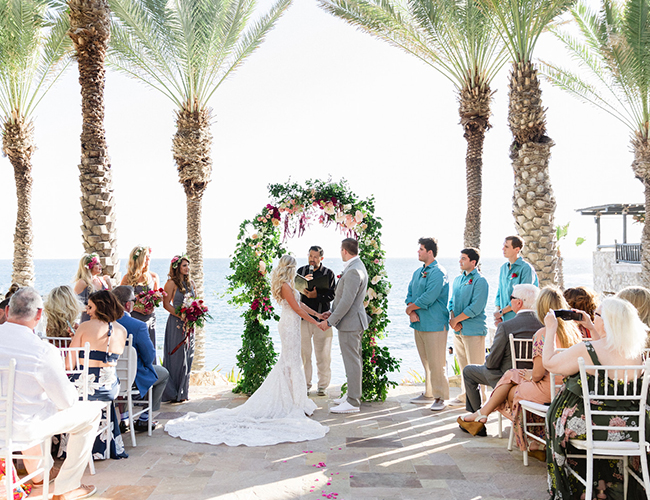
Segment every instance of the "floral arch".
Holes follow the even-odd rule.
[[[335,225],[346,237],[355,237],[359,242],[360,257],[367,269],[369,277],[368,292],[365,303],[367,312],[372,319],[362,338],[363,362],[362,384],[364,401],[384,401],[389,388],[398,384],[388,380],[388,374],[399,369],[399,361],[391,356],[387,347],[378,346],[376,340],[384,337],[388,325],[387,296],[391,286],[387,279],[384,264],[384,252],[381,247],[381,220],[374,215],[374,198],[360,200],[349,188],[345,179],[337,183],[330,181],[310,180],[303,184],[292,183],[268,185],[271,201],[252,219],[241,222],[238,242],[229,267],[234,271],[228,278],[229,283],[230,303],[245,307],[243,315],[245,326],[242,336],[242,346],[237,356],[238,366],[243,376],[233,392],[253,393],[265,379],[276,359],[268,327],[263,321],[279,319],[270,300],[271,292],[268,277],[273,261],[287,252],[283,244],[289,237],[301,236],[309,225],[316,222],[325,226]]]

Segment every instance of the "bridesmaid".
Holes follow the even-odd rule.
[[[149,269],[150,261],[151,248],[144,246],[137,246],[132,249],[129,257],[127,273],[121,281],[121,285],[132,286],[136,297],[141,291],[157,290],[161,287],[158,275]],[[150,314],[145,314],[142,306],[138,307],[138,303],[136,302],[131,316],[146,323],[148,328],[150,338],[155,349],[156,345],[155,322],[156,324],[155,310]]]
[[[91,293],[102,290],[112,290],[112,284],[108,275],[101,276],[102,266],[99,257],[95,252],[91,254],[84,254],[80,260],[77,272],[74,278],[74,292],[78,295],[84,306],[88,306],[88,298]],[[84,322],[90,319],[87,312],[83,310],[80,322]]]
[[[183,302],[185,295],[196,296],[194,283],[190,279],[190,259],[183,254],[175,256],[171,261],[168,277],[164,289],[167,294],[163,299],[163,306],[169,313],[165,332],[163,366],[169,371],[169,378],[163,396],[163,401],[175,403],[183,402],[189,400],[189,382],[194,353],[194,335],[186,335],[183,329],[183,322],[176,313],[176,307],[180,306]]]

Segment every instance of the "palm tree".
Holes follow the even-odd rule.
[[[452,82],[458,93],[460,121],[467,142],[466,165],[467,191],[467,208],[464,239],[465,247],[480,247],[481,227],[482,174],[482,155],[485,133],[491,126],[489,122],[492,93],[490,86],[493,79],[506,61],[506,52],[490,20],[479,6],[478,0],[408,0],[406,5],[396,0],[319,0],[321,7],[360,29],[410,53],[439,71]]]
[[[12,281],[22,286],[32,285],[35,280],[33,258],[33,233],[31,213],[32,171],[31,158],[35,150],[32,114],[41,100],[69,63],[69,42],[66,35],[68,24],[64,3],[50,0],[0,0],[0,107],[3,138],[2,151],[9,159],[14,169],[17,198],[17,213],[14,240],[14,252]]]
[[[110,13],[107,0],[69,0],[70,16],[70,26],[69,35],[73,43],[79,70],[79,81],[81,86],[82,104],[81,161],[79,166],[82,195],[82,234],[85,253],[98,253],[106,273],[113,276],[119,269],[119,260],[117,252],[115,216],[111,167],[107,149],[104,125],[104,109],[105,61],[110,34]]]
[[[603,0],[602,8],[598,13],[581,2],[570,10],[580,34],[576,38],[554,26],[552,31],[565,45],[580,67],[580,74],[548,63],[542,66],[542,72],[553,84],[565,90],[574,96],[603,110],[622,122],[631,131],[631,143],[634,156],[632,167],[634,174],[644,185],[646,211],[650,204],[650,30],[650,6],[647,0],[630,0],[625,3],[609,0]],[[645,222],[642,237],[642,256],[643,278],[646,284],[650,284],[650,226]]]
[[[507,47],[513,63],[510,74],[508,123],[514,138],[509,151],[514,173],[513,214],[516,227],[525,244],[522,254],[535,267],[541,286],[557,283],[557,254],[554,217],[556,204],[551,185],[548,166],[553,142],[546,134],[546,112],[542,105],[540,84],[536,67],[532,60],[534,50],[540,36],[554,18],[570,7],[574,0],[479,0],[491,12],[499,33]]]
[[[202,198],[210,180],[212,168],[211,146],[212,138],[210,127],[212,112],[208,105],[209,100],[222,83],[260,44],[279,18],[290,5],[291,0],[278,0],[270,10],[253,22],[249,20],[255,11],[255,0],[178,0],[172,3],[165,0],[111,0],[111,7],[116,19],[113,28],[113,37],[110,49],[110,61],[117,69],[137,78],[167,96],[176,106],[176,133],[173,139],[172,149],[178,172],[186,197],[187,219],[187,253],[192,262],[192,274],[199,295],[203,295],[203,261],[201,227]],[[195,364],[197,368],[203,368],[203,337],[197,331]]]

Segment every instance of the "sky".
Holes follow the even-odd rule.
[[[232,255],[241,221],[254,217],[269,200],[267,185],[316,178],[346,179],[359,198],[376,197],[376,215],[383,220],[383,247],[389,257],[416,257],[417,239],[425,235],[438,238],[441,257],[455,257],[462,247],[466,202],[465,167],[466,144],[459,121],[455,88],[445,77],[416,58],[366,34],[321,10],[314,0],[295,0],[259,49],[217,90],[210,104],[213,110],[213,175],[203,201],[203,245],[205,258],[223,258]],[[106,135],[113,173],[117,215],[119,256],[126,258],[133,245],[152,246],[154,258],[171,258],[185,247],[185,198],[172,156],[171,142],[175,129],[174,105],[166,97],[141,83],[109,70],[105,81]],[[594,217],[580,216],[575,209],[610,203],[644,203],[643,185],[633,177],[629,130],[612,117],[578,101],[543,80],[543,104],[547,109],[547,133],[555,142],[549,169],[557,204],[555,224],[571,224],[568,238],[560,245],[565,256],[590,258],[595,246]],[[34,119],[37,150],[33,157],[33,185],[32,206],[36,258],[78,258],[82,253],[79,176],[81,113],[77,68],[73,63],[37,108]],[[512,215],[512,166],[507,154],[512,137],[507,127],[507,65],[493,84],[492,129],[486,134],[483,161],[482,255],[492,257],[500,256],[504,236],[515,232]],[[16,204],[14,172],[6,156],[0,159],[0,199],[4,215],[0,220],[0,259],[12,259]],[[314,227],[301,238],[288,241],[290,250],[301,257],[313,243],[323,246],[327,255],[337,254],[341,235],[331,228]],[[537,58],[570,64],[560,45],[547,33],[536,50]],[[621,218],[602,219],[602,244],[622,239]],[[628,223],[628,242],[639,242],[641,226]],[[271,0],[259,1],[260,12],[270,8]],[[581,247],[573,245],[578,236],[588,240]]]

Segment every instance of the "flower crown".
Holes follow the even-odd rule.
[[[190,261],[184,252],[183,254],[174,256],[171,261],[171,265],[173,269],[177,269],[181,261],[184,259]]]
[[[136,248],[133,255],[133,259],[134,261],[138,259],[144,249],[144,247],[140,246]]]
[[[91,272],[92,270],[95,266],[100,264],[100,262],[97,254],[90,254],[86,259],[86,265]]]

